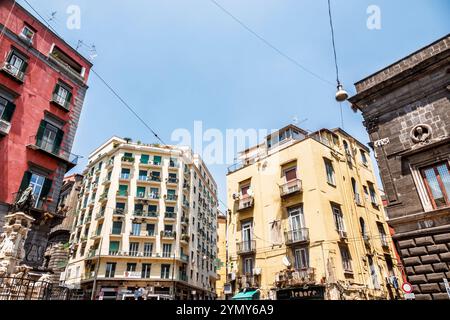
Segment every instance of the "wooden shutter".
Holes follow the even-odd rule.
[[[36,145],[40,146],[42,141],[43,136],[47,123],[45,120],[41,120],[37,133],[36,138]]]
[[[62,130],[58,129],[54,143],[53,153],[59,153],[61,144],[64,134],[64,132]]]
[[[16,107],[14,103],[8,101],[6,105],[1,119],[8,122],[11,122],[12,116],[15,110],[15,106]]]
[[[58,94],[60,86],[60,85],[58,82],[55,86],[53,93],[54,94]]]
[[[21,68],[20,72],[21,70],[24,74],[28,66],[28,64],[24,59],[21,67]]]
[[[21,192],[26,189],[29,185],[31,180],[32,174],[30,171],[26,171],[24,174],[19,190],[19,192]]]
[[[286,182],[295,180],[297,179],[296,172],[296,167],[292,168],[291,168],[285,171],[285,174]]]
[[[49,179],[46,178],[44,182],[43,187],[41,193],[41,198],[43,198],[47,197],[51,188],[52,184],[53,181]]]

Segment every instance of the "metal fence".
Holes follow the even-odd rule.
[[[49,282],[17,277],[0,277],[0,300],[80,300],[84,299],[84,295],[79,293],[78,290],[69,289],[64,287],[56,286]]]

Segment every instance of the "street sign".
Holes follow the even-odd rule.
[[[405,293],[404,296],[405,299],[408,300],[415,300],[415,294],[413,293]]]
[[[403,282],[402,289],[403,291],[408,294],[412,293],[413,289],[411,284],[407,282],[405,282],[404,284]]]
[[[447,293],[450,299],[450,286],[448,280],[445,278],[443,278],[444,283]]]

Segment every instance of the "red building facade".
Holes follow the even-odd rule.
[[[20,191],[32,185],[35,198],[33,216],[39,221],[43,218],[56,213],[57,202],[65,173],[76,165],[77,157],[71,151],[87,88],[87,81],[92,64],[66,43],[20,5],[11,0],[1,0],[0,5],[0,226],[9,207]],[[25,247],[26,256],[24,262],[36,268],[42,264],[49,224],[36,223],[29,235]]]

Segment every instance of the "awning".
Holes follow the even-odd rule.
[[[232,300],[257,300],[259,297],[259,290],[252,290],[250,291],[240,292],[233,297],[232,296]]]

